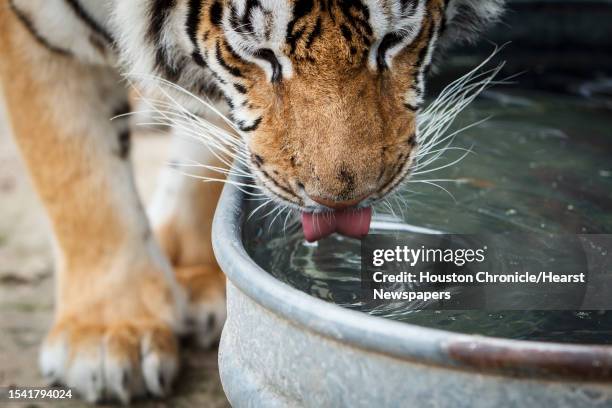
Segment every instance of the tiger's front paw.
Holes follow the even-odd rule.
[[[81,293],[67,289],[60,301],[56,321],[43,344],[40,356],[40,366],[43,374],[49,382],[69,387],[89,402],[96,402],[104,400],[118,400],[127,404],[132,398],[149,394],[158,397],[167,395],[178,370],[178,344],[175,335],[181,325],[182,313],[177,313],[177,303],[175,297],[163,279],[148,278],[107,286],[100,282],[83,288]]]
[[[132,397],[145,395],[147,392],[155,396],[163,396],[168,393],[178,369],[178,350],[174,335],[169,328],[146,323],[142,324],[94,325],[73,321],[67,321],[59,324],[52,330],[43,345],[40,360],[41,369],[46,379],[52,383],[59,383],[71,388],[89,402],[96,402],[108,399],[117,399],[127,404]]]

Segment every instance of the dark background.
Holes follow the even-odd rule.
[[[528,87],[568,93],[580,93],[580,90],[573,89],[570,83],[577,83],[576,79],[590,80],[608,77],[612,74],[612,1],[606,0],[513,0],[508,3],[507,11],[504,15],[501,22],[485,33],[476,44],[455,46],[439,66],[438,74],[434,78],[432,93],[442,84],[447,83],[480,62],[491,53],[496,45],[507,44],[495,60],[507,62],[500,76],[504,77],[520,73],[515,80]],[[612,96],[612,85],[606,90],[599,90]]]

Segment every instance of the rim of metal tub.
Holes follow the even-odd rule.
[[[608,382],[612,381],[612,346],[600,345],[581,345],[506,339],[456,333],[388,320],[338,306],[310,296],[276,279],[253,261],[245,250],[242,240],[242,228],[244,220],[244,193],[234,186],[226,183],[215,215],[212,234],[214,251],[220,266],[230,281],[246,295],[271,312],[307,330],[357,348],[419,363],[463,370],[517,377],[579,381]]]

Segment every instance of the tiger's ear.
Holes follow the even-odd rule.
[[[443,48],[454,43],[471,42],[475,40],[480,33],[494,23],[498,21],[504,9],[505,0],[446,0],[445,21],[444,31],[440,39]]]

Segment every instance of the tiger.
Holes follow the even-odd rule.
[[[54,317],[40,352],[40,368],[46,381],[70,387],[87,401],[116,400],[126,403],[139,396],[168,396],[179,369],[179,336],[193,335],[204,348],[218,341],[226,315],[224,277],[215,260],[211,243],[211,223],[223,183],[200,182],[219,178],[215,170],[228,168],[228,159],[191,136],[204,130],[182,125],[181,118],[197,118],[213,132],[235,135],[235,139],[209,140],[218,150],[229,144],[259,193],[277,205],[288,206],[301,213],[306,238],[320,239],[312,225],[323,214],[338,214],[338,229],[355,236],[367,233],[367,225],[351,232],[350,210],[362,215],[409,177],[418,147],[417,121],[425,101],[427,78],[432,66],[441,64],[444,50],[454,43],[470,41],[500,17],[505,6],[502,0],[6,0],[0,6],[0,78],[12,132],[52,227],[55,256],[56,289]],[[174,121],[169,159],[150,205],[145,209],[135,187],[131,165],[130,90],[135,88],[161,101]],[[187,177],[175,165],[187,156],[201,165],[192,168],[198,177]],[[349,221],[340,226],[342,213]]]

